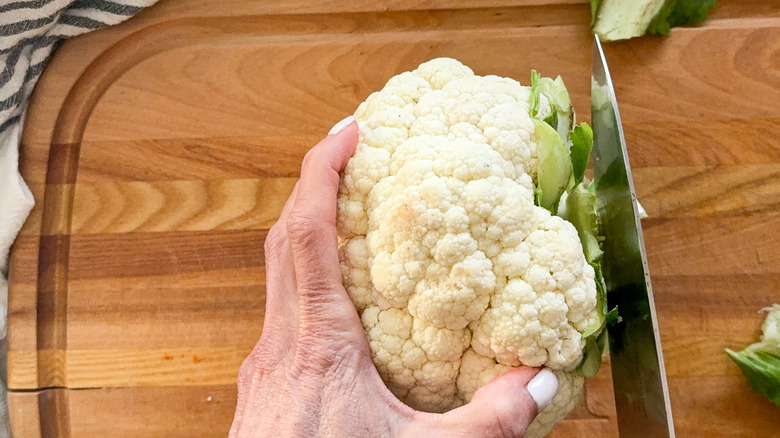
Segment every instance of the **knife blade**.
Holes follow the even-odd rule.
[[[596,184],[596,202],[604,237],[603,274],[607,285],[609,309],[617,307],[623,321],[608,327],[609,347],[620,437],[675,437],[672,414],[654,303],[636,196],[614,89],[604,53],[599,38],[595,36],[593,47],[592,94],[591,114],[594,137],[594,177]]]

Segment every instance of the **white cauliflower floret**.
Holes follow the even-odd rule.
[[[372,297],[372,284],[368,267],[369,255],[366,239],[362,237],[357,237],[350,240],[339,248],[340,255],[342,276],[346,279],[344,283],[352,301],[360,312],[373,302]]]
[[[495,378],[507,371],[512,367],[496,363],[494,359],[484,356],[469,348],[463,354],[461,361],[461,365],[460,372],[457,379],[457,385],[459,393],[459,397],[465,400],[470,400],[476,391],[481,387],[489,383]]]
[[[575,227],[534,204],[538,159],[535,126],[529,114],[530,89],[511,79],[494,76],[479,77],[456,60],[441,58],[423,64],[416,70],[393,77],[381,91],[372,94],[355,112],[360,129],[360,142],[341,179],[337,223],[341,241],[340,254],[344,284],[361,316],[376,367],[392,392],[413,408],[440,413],[468,402],[476,390],[515,365],[546,366],[557,372],[560,391],[534,422],[527,436],[540,436],[570,411],[582,392],[582,378],[571,373],[583,357],[582,331],[597,317],[594,269],[586,262]],[[550,102],[541,94],[539,114],[551,114]]]
[[[423,280],[418,283],[415,289],[415,294],[409,299],[408,308],[412,315],[438,327],[445,327],[451,329],[462,329],[482,315],[489,302],[490,294],[495,288],[495,278],[490,271],[491,263],[482,252],[477,251],[451,266],[449,275],[443,278],[437,278],[433,281]]]
[[[562,420],[567,414],[573,410],[582,396],[584,389],[585,378],[574,373],[553,370],[558,380],[559,385],[558,390],[548,406],[540,411],[534,421],[529,425],[525,435],[527,437],[544,437],[554,428],[555,424]]]
[[[373,360],[381,376],[393,393],[414,405],[423,406],[431,405],[442,411],[463,404],[457,396],[456,381],[460,366],[460,356],[470,343],[470,333],[467,329],[455,330],[444,329],[429,325],[419,319],[414,318],[406,309],[392,308],[381,310],[377,305],[364,309],[361,318],[363,325],[367,332]]]
[[[585,290],[595,290],[594,272],[592,267],[586,262],[574,227],[561,218],[542,213],[539,228],[531,233],[516,247],[502,253],[496,258],[495,271],[497,275],[506,275],[509,280],[505,286],[492,296],[490,307],[472,327],[474,331],[474,347],[477,352],[496,359],[499,363],[514,366],[522,365],[537,366],[545,365],[554,369],[572,371],[581,361],[584,342],[580,333],[592,319],[592,312],[596,304],[596,293],[586,294]]]

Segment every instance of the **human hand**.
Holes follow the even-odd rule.
[[[357,125],[351,117],[335,125],[326,138],[308,152],[303,162],[301,176],[276,223],[270,230],[265,243],[266,277],[266,314],[261,338],[241,367],[238,380],[238,402],[230,437],[402,437],[435,436],[458,437],[521,437],[539,409],[547,405],[557,390],[558,383],[552,371],[524,367],[511,370],[477,391],[470,403],[444,414],[435,414],[416,411],[400,402],[385,386],[372,362],[369,347],[357,313],[342,284],[337,248],[336,211],[339,175],[354,152],[358,138]]]

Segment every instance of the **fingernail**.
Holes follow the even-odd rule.
[[[332,127],[328,134],[329,135],[336,135],[353,122],[355,121],[355,117],[353,116],[348,116],[342,120]]]
[[[527,384],[527,390],[536,403],[539,412],[551,402],[558,389],[558,380],[554,373],[548,369],[543,369]]]

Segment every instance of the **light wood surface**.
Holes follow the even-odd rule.
[[[38,202],[13,249],[10,274],[8,375],[12,428],[19,437],[186,436],[225,436],[233,415],[237,367],[260,335],[264,313],[263,240],[297,178],[302,157],[329,129],[390,77],[435,56],[457,57],[480,74],[500,74],[527,82],[530,69],[565,78],[581,120],[588,120],[590,59],[589,8],[585,0],[406,1],[237,1],[164,0],[126,23],[67,41],[57,52],[35,90],[24,132],[20,166]],[[652,37],[607,45],[640,201],[651,216],[643,222],[678,437],[772,437],[780,431],[780,410],[752,390],[722,349],[741,348],[757,338],[762,317],[756,310],[780,299],[780,1],[720,0],[705,26],[673,30],[671,38]],[[553,433],[554,437],[617,436],[608,365],[589,383],[585,400]]]

